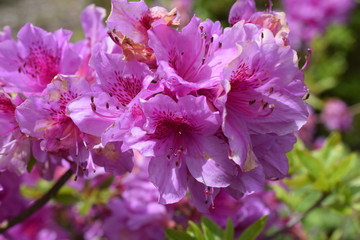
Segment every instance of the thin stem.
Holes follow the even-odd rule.
[[[61,188],[67,181],[71,177],[73,173],[71,169],[70,168],[67,172],[62,175],[49,191],[40,198],[37,200],[26,209],[16,216],[8,221],[5,221],[0,224],[0,233],[4,233],[5,232],[10,228],[23,221],[28,218],[39,210],[50,201],[52,197],[56,195]]]
[[[265,238],[268,239],[273,239],[277,236],[285,232],[289,229],[293,227],[298,223],[304,219],[311,211],[320,206],[323,201],[325,200],[328,195],[328,193],[323,193],[321,197],[310,207],[304,212],[303,213],[296,216],[289,221],[285,226],[281,228],[276,232]]]

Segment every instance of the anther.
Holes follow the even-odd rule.
[[[90,104],[90,105],[93,111],[96,111],[97,109],[95,104],[93,103]]]
[[[176,167],[178,167],[180,164],[178,160],[175,162]]]
[[[181,130],[180,132],[179,130],[178,135],[181,136],[182,134]]]
[[[268,106],[268,102],[265,102],[262,107],[262,109],[264,109]]]
[[[204,64],[206,59],[204,56],[202,59],[202,64]]]
[[[109,109],[109,103],[107,101],[106,106],[106,108]]]
[[[181,55],[184,55],[184,51],[181,51]]]
[[[213,43],[214,39],[213,35],[210,39],[210,42]]]
[[[253,105],[256,101],[257,100],[250,100],[249,103],[249,105]]]
[[[114,96],[112,95],[114,94],[110,92],[108,93],[110,97]]]
[[[269,90],[269,93],[272,94],[274,90],[274,88],[272,86]]]
[[[94,103],[94,96],[91,96],[90,99],[91,99],[91,103]]]
[[[303,97],[303,100],[307,100],[310,96],[310,93],[306,93]]]
[[[222,42],[219,42],[218,45],[219,48],[223,47],[222,46]]]
[[[171,158],[170,154],[167,154],[166,156],[169,160]]]

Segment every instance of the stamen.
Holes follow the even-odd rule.
[[[271,12],[273,8],[273,4],[272,0],[269,0],[269,9],[268,7],[269,11],[270,12]]]
[[[310,93],[306,93],[303,97],[303,98],[301,99],[306,100],[310,97]]]
[[[11,141],[6,144],[0,148],[0,150],[5,149],[8,147],[10,147],[10,148],[15,144],[17,144],[15,143],[19,140],[15,139]],[[9,152],[2,152],[4,153],[0,153],[0,155],[8,155]]]
[[[69,133],[65,136],[60,138],[56,138],[56,140],[61,141],[66,139],[70,137],[72,133],[71,131],[70,133]]]
[[[1,133],[0,132],[0,137],[7,135],[12,132],[18,128],[18,126],[15,127],[5,132]]]
[[[79,153],[79,149],[77,135],[75,131],[75,156],[78,157]]]
[[[310,48],[307,50],[308,54],[309,55],[305,56],[305,63],[301,69],[301,71],[307,70],[306,69],[309,65],[311,60],[312,54],[312,50]]]
[[[120,116],[111,116],[102,114],[98,112],[97,111],[96,105],[93,103],[90,104],[90,105],[92,109],[93,112],[97,115],[104,118],[115,119],[113,118],[117,118]],[[119,109],[118,105],[116,108],[117,109]]]
[[[89,148],[88,144],[83,138],[83,143],[86,150],[90,149]]]

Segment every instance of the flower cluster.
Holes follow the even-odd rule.
[[[282,0],[291,31],[289,38],[292,42],[293,46],[300,47],[302,40],[308,45],[315,36],[324,32],[329,25],[333,23],[344,23],[349,17],[351,11],[355,5],[355,1],[351,0]]]
[[[169,11],[161,7],[150,8],[142,1],[113,0],[111,13],[107,21],[107,30],[102,21],[105,15],[104,10],[92,5],[86,8],[81,17],[86,39],[76,43],[69,43],[71,32],[61,29],[52,34],[30,24],[25,25],[19,32],[16,42],[6,32],[0,35],[0,80],[2,87],[0,94],[1,133],[0,163],[1,169],[24,171],[31,152],[44,178],[52,178],[56,166],[70,166],[79,177],[88,175],[101,168],[110,173],[121,175],[132,170],[134,152],[149,159],[148,170],[149,180],[158,188],[160,204],[168,204],[180,201],[189,189],[195,206],[202,211],[207,211],[220,191],[224,191],[236,198],[261,189],[266,179],[279,179],[287,175],[288,165],[285,153],[291,150],[295,140],[294,134],[306,121],[308,113],[303,97],[308,91],[304,84],[296,52],[289,46],[287,38],[287,25],[281,14],[272,11],[256,12],[253,1],[237,1],[230,14],[231,27],[223,29],[219,23],[208,19],[204,21],[194,16],[188,24],[180,30],[180,18],[176,9]],[[113,201],[114,208],[124,203]]]

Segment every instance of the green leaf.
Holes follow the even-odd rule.
[[[36,162],[36,160],[33,155],[31,155],[29,161],[27,165],[27,170],[29,174],[32,170]]]
[[[228,218],[226,227],[224,236],[224,240],[233,240],[234,238],[234,228],[233,223],[231,218]]]
[[[323,167],[321,162],[310,154],[310,153],[305,150],[303,150],[295,149],[295,152],[298,158],[298,159],[315,179],[323,172]]]
[[[79,198],[76,196],[70,193],[62,193],[60,194],[56,194],[58,195],[54,196],[54,200],[55,200],[60,203],[68,205],[73,204],[79,201]]]
[[[206,240],[204,236],[204,235],[201,230],[194,222],[190,221],[188,222],[189,226],[187,230],[188,234],[189,232],[194,234],[195,238],[198,240]]]
[[[204,217],[202,217],[201,221],[201,225],[203,229],[204,233],[206,233],[207,229],[212,233],[212,236],[208,236],[208,238],[214,237],[212,238],[222,240],[223,238],[224,233],[221,227],[219,226],[214,222],[208,218]]]
[[[245,230],[238,239],[239,240],[252,240],[256,238],[262,231],[266,224],[266,223],[268,216],[265,216],[261,218],[246,229]]]
[[[172,229],[166,229],[165,232],[169,240],[196,240],[196,239],[189,235],[185,232]]]
[[[55,201],[56,201],[63,204],[74,204],[80,201],[80,199],[79,192],[75,189],[66,185],[62,187],[57,194],[53,197]]]
[[[99,189],[101,190],[108,189],[112,184],[114,180],[114,178],[115,177],[111,176],[109,177],[104,181],[100,184]]]
[[[344,158],[333,167],[332,170],[331,177],[330,175],[329,179],[334,185],[336,183],[344,177],[353,167],[357,158],[357,155],[354,153],[349,155]]]
[[[92,201],[82,201],[81,203],[80,201],[79,207],[79,211],[82,216],[86,216],[89,212],[91,208],[92,204]]]

